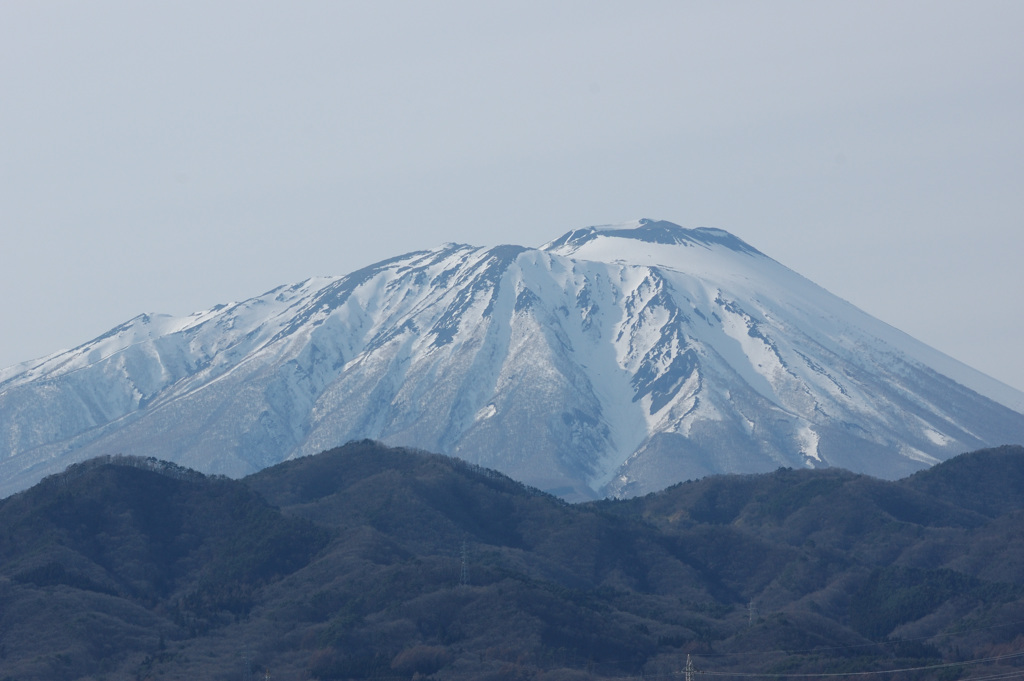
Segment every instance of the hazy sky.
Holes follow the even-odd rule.
[[[185,314],[321,274],[341,274],[389,256],[450,241],[537,246],[573,228],[645,217],[724,229],[888,323],[1005,382],[1024,390],[1024,63],[1024,3],[1017,2],[527,2],[76,2],[0,0],[0,365],[5,366],[79,344],[142,312]]]

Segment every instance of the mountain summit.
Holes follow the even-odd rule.
[[[760,472],[782,467],[841,467],[886,478],[899,477],[968,450],[1024,441],[1024,394],[986,377],[871,317],[721,229],[688,229],[663,221],[644,221],[573,230],[541,247],[447,245],[392,258],[344,276],[317,278],[183,318],[144,314],[75,349],[0,371],[0,493],[9,494],[88,456],[120,452],[168,459],[206,472],[242,475],[290,458],[319,452],[350,440],[367,438],[459,456],[569,499],[647,493],[681,480],[722,472]]]

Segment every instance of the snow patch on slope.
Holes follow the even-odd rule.
[[[820,439],[817,433],[810,426],[806,425],[799,429],[797,436],[800,447],[800,451],[807,460],[806,462],[808,466],[813,466],[812,460],[820,463],[822,460],[819,454],[818,449]]]

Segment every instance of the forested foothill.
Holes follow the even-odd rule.
[[[708,678],[790,678],[967,679],[1024,673],[1024,447],[1005,447],[966,454],[894,483],[838,470],[779,470],[764,475],[719,476],[686,482],[644,497],[573,505],[457,459],[363,441],[281,464],[241,480],[211,477],[152,459],[110,456],[80,464],[0,503],[0,681],[162,679],[323,679],[524,679],[683,678],[687,659]]]

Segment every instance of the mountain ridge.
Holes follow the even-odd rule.
[[[1024,442],[1024,415],[992,399],[1024,403],[1024,396],[877,321],[721,229],[687,229],[662,221],[641,222],[571,231],[538,249],[509,245],[484,249],[455,243],[393,257],[340,277],[322,277],[276,288],[252,299],[177,318],[142,315],[71,351],[0,371],[0,494],[8,494],[75,460],[117,451],[143,451],[205,471],[240,476],[271,464],[365,437],[457,455],[572,499],[637,494],[708,473],[768,471],[780,466],[838,466],[895,478],[972,448]]]
[[[702,671],[750,675],[881,674],[893,669],[946,666],[952,679],[984,662],[987,675],[1019,673],[1020,621],[1024,606],[1024,536],[1020,533],[1024,447],[1006,447],[964,455],[894,483],[841,470],[780,469],[769,473],[711,476],[640,497],[571,504],[496,472],[450,457],[362,441],[264,469],[241,480],[212,477],[149,457],[107,457],[78,464],[0,502],[0,667],[17,680],[71,681],[104,677],[235,678],[270,669],[274,678],[302,678],[591,679],[677,675],[690,655]],[[988,473],[952,496],[942,487],[974,468]]]

